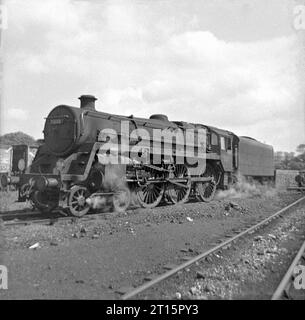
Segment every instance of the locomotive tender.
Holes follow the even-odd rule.
[[[248,137],[238,137],[234,133],[209,126],[178,121],[171,122],[165,115],[152,115],[149,119],[121,116],[100,112],[95,109],[95,96],[83,95],[80,99],[80,108],[64,105],[55,106],[46,119],[44,129],[44,144],[39,147],[34,160],[26,172],[19,177],[19,201],[29,200],[42,211],[48,211],[59,208],[79,217],[87,213],[94,199],[111,199],[115,210],[125,210],[129,204],[131,191],[135,193],[141,206],[151,208],[159,205],[162,200],[176,204],[186,202],[191,196],[206,202],[213,200],[216,188],[226,188],[235,181],[238,174],[263,180],[274,178],[273,148]],[[169,138],[162,136],[169,133]],[[191,139],[187,139],[190,133]]]

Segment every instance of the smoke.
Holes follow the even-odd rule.
[[[277,195],[277,190],[269,184],[262,184],[256,181],[249,181],[242,175],[238,176],[238,181],[234,185],[230,186],[228,190],[220,191],[217,193],[215,199],[219,200],[226,199],[233,199],[256,198],[271,198]]]
[[[112,206],[111,205],[107,199],[106,197],[100,196],[93,196],[95,197],[90,197],[86,199],[86,203],[93,209],[95,210],[99,210],[103,212],[107,212],[110,211]]]
[[[98,195],[89,197],[86,201],[88,205],[95,210],[99,210],[99,212],[109,212],[113,211],[120,212],[126,211],[126,210],[130,203],[131,199],[131,194],[125,179],[126,175],[126,165],[110,164],[105,165],[103,184],[102,182],[102,191],[98,191],[97,193],[110,193],[107,195]]]
[[[138,199],[136,191],[132,190],[131,193],[130,206],[134,208],[140,207],[141,206]]]
[[[121,188],[126,187],[125,179],[124,178],[126,174],[126,166],[122,165],[118,165],[110,164],[106,166],[105,167],[105,171],[103,183],[103,189],[110,192]]]

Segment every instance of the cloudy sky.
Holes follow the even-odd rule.
[[[8,16],[8,28],[3,32],[4,86],[1,109],[1,134],[21,130],[37,138],[42,138],[44,118],[56,104],[79,105],[78,97],[82,94],[93,94],[98,97],[97,108],[102,111],[119,114],[147,117],[154,113],[166,113],[170,120],[181,120],[212,125],[232,131],[240,135],[247,135],[273,145],[276,150],[295,151],[296,146],[305,141],[304,117],[304,80],[300,71],[304,57],[305,43],[305,31],[296,31],[293,26],[293,9],[296,4],[295,0],[191,0],[99,0],[86,1],[76,0],[7,0]]]

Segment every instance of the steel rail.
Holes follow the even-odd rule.
[[[253,231],[267,223],[268,223],[273,219],[305,200],[305,196],[273,214],[269,217],[265,219],[251,227],[248,228],[240,233],[208,250],[187,261],[155,278],[155,279],[151,280],[136,288],[128,292],[121,297],[122,300],[126,300],[131,298],[146,290],[164,280],[170,277],[189,266],[213,253],[218,250],[230,244],[236,240]]]
[[[15,221],[5,220],[3,221],[3,225],[4,227],[9,226],[21,225],[38,224],[52,224],[56,222],[63,221],[68,221],[72,220],[79,221],[88,221],[93,220],[97,217],[109,214],[112,214],[112,212],[104,212],[100,213],[95,213],[86,215],[82,217],[68,216],[62,216],[48,217],[41,219],[36,219],[22,220],[18,221],[14,220]]]
[[[34,215],[38,215],[43,214],[39,211],[19,211],[21,212],[4,213],[0,214],[0,219],[10,217],[14,218],[18,218],[20,216],[24,217],[25,216],[30,215],[28,216]]]
[[[286,288],[292,279],[292,274],[293,276],[294,269],[298,264],[298,263],[301,259],[304,253],[305,249],[305,240],[294,259],[280,283],[274,293],[271,299],[272,300],[279,300],[282,296]]]
[[[3,224],[4,227],[21,225],[40,224],[50,224],[54,223],[58,221],[68,221],[73,219],[73,217],[69,216],[71,217],[58,217],[39,219],[35,219],[19,221],[4,221]],[[76,216],[75,219],[77,219]]]
[[[20,209],[8,211],[0,211],[0,217],[5,215],[8,214],[15,214],[31,212],[37,212],[39,211],[32,208],[23,208],[25,209]]]
[[[37,211],[21,211],[10,213],[6,213],[0,214],[0,220],[3,224],[3,226],[23,225],[27,225],[33,223],[49,224],[57,221],[82,220],[80,221],[92,220],[97,217],[104,215],[114,214],[116,212],[95,212],[86,214],[82,217],[78,217],[71,215],[64,215],[58,211],[54,211],[53,214],[57,213],[57,216],[49,216],[53,213],[46,213],[49,215],[41,219],[37,219],[17,220],[20,216],[23,218],[27,216],[36,216],[42,215],[43,217],[43,212]],[[135,209],[136,208],[131,205],[127,211]],[[7,217],[12,217],[13,219],[8,220]],[[6,219],[2,219],[2,217]]]

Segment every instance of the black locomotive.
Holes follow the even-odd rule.
[[[34,158],[38,148],[37,146],[30,146],[23,144],[9,146],[7,145],[0,145],[0,190],[7,190],[8,185],[13,186],[19,183],[19,175],[25,173],[26,168],[30,166]]]
[[[64,105],[55,106],[46,119],[44,129],[44,144],[40,146],[33,162],[26,172],[19,177],[19,201],[31,200],[41,211],[48,211],[58,208],[69,211],[73,216],[81,216],[87,213],[95,199],[111,199],[115,210],[125,210],[129,204],[130,192],[134,192],[139,202],[143,207],[152,208],[160,204],[162,200],[176,204],[186,202],[191,196],[207,202],[213,199],[217,187],[226,188],[237,179],[237,174],[262,180],[274,179],[273,148],[248,137],[238,137],[234,133],[209,126],[179,121],[169,121],[166,115],[152,115],[149,119],[121,116],[95,111],[95,96],[84,95],[79,98],[81,102],[80,108]]]

